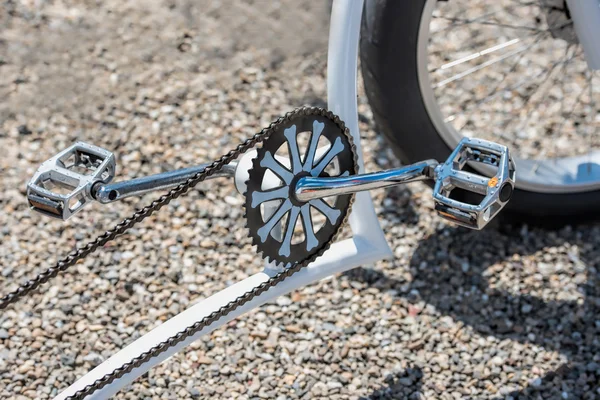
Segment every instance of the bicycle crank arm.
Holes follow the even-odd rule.
[[[106,183],[100,182],[93,186],[92,191],[92,196],[101,203],[105,204],[117,201],[132,196],[138,196],[155,191],[170,189],[175,187],[183,183],[211,164],[207,163],[196,166],[157,174],[125,181],[110,183]],[[206,179],[211,179],[219,177],[234,177],[237,163],[233,162],[224,166],[222,170],[212,175]]]
[[[400,168],[371,173],[350,176],[334,177],[316,177],[308,176],[299,179],[295,187],[295,196],[297,200],[304,202],[325,197],[349,194],[369,190],[377,189],[417,181],[428,179],[434,177],[434,169],[438,166],[438,162],[434,160],[428,160]]]
[[[460,225],[473,229],[481,229],[494,218],[510,199],[514,188],[515,170],[514,163],[506,147],[495,143],[479,139],[464,138],[443,165],[434,160],[428,160],[400,168],[358,175],[335,177],[318,177],[306,176],[299,179],[294,188],[294,195],[297,200],[303,202],[333,196],[337,196],[386,187],[427,179],[435,179],[435,185],[433,193],[436,210],[440,216]],[[478,203],[472,204],[456,200],[450,195],[454,188],[477,194],[482,197]],[[482,165],[495,171],[491,178],[477,173],[463,170],[468,163]]]

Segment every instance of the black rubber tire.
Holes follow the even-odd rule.
[[[378,128],[390,143],[396,156],[404,163],[411,163],[432,158],[443,161],[450,155],[451,150],[438,133],[425,107],[418,80],[417,63],[417,48],[419,36],[419,27],[426,0],[366,0],[362,23],[360,46],[361,67],[367,96]],[[513,222],[524,222],[540,225],[561,225],[590,220],[590,216],[600,216],[600,190],[580,193],[550,194],[517,189],[502,214],[503,219]]]

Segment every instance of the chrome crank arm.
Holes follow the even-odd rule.
[[[121,182],[107,183],[100,182],[92,187],[92,196],[99,202],[104,204],[109,203],[133,196],[138,196],[155,191],[171,189],[183,183],[193,176],[211,164],[207,163],[192,167],[175,170]],[[222,170],[210,176],[210,179],[221,177],[234,177],[237,163],[233,162],[224,166]]]
[[[294,189],[294,195],[298,201],[305,202],[316,199],[353,193],[392,186],[420,180],[431,179],[435,180],[434,192],[435,208],[440,216],[460,225],[473,229],[481,229],[494,218],[510,199],[514,188],[515,172],[514,163],[506,147],[495,143],[479,139],[464,138],[443,165],[434,160],[428,160],[400,168],[372,173],[341,177],[317,177],[307,176],[299,179]],[[477,203],[467,203],[456,200],[451,194],[456,189],[474,193],[481,197]],[[463,170],[469,163],[477,163],[486,165],[490,171],[490,177]]]
[[[295,189],[295,196],[299,201],[306,202],[316,199],[325,197],[349,194],[369,190],[377,189],[417,181],[434,178],[434,169],[438,166],[438,162],[434,160],[428,160],[400,168],[377,172],[350,176],[334,177],[315,177],[309,176],[299,179]]]

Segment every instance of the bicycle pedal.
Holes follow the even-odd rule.
[[[115,158],[112,152],[96,146],[82,142],[78,142],[41,164],[27,186],[27,196],[30,207],[34,210],[48,216],[65,220],[82,209],[88,201],[93,200],[91,192],[93,185],[98,182],[109,182],[115,175]]]
[[[472,138],[463,138],[447,160],[435,168],[435,184],[433,194],[436,210],[441,217],[463,226],[473,229],[481,229],[490,222],[509,201],[514,190],[515,174],[515,165],[506,146],[480,139]],[[471,204],[452,198],[452,192],[455,188],[478,194],[482,197],[478,204]],[[491,171],[490,177],[474,172],[465,171],[465,167],[470,164],[471,166],[482,165],[485,172]]]

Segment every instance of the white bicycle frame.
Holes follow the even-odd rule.
[[[92,394],[87,399],[106,399],[154,367],[200,338],[241,315],[279,296],[332,275],[383,259],[391,258],[393,254],[380,227],[369,192],[357,193],[349,221],[353,238],[334,243],[325,254],[310,265],[241,307],[139,367],[119,378]],[[353,136],[357,149],[360,174],[365,172],[360,140],[356,99],[357,95],[358,48],[361,19],[364,0],[333,0],[329,40],[327,76],[328,108],[343,119]],[[57,396],[55,400],[65,399],[158,344],[177,334],[273,276],[277,271],[267,263],[263,271],[249,277],[201,301],[154,329],[120,351],[81,378]],[[598,0],[568,0],[575,24],[576,31],[584,48],[588,65],[593,69],[600,69],[600,8]]]

